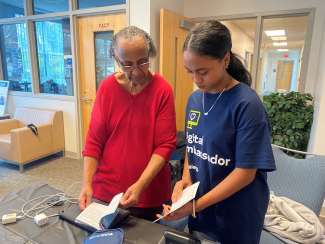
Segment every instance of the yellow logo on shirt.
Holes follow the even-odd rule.
[[[200,111],[194,110],[190,110],[188,117],[187,123],[187,127],[188,129],[192,129],[193,126],[198,126],[201,113]]]

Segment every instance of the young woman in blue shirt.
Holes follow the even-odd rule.
[[[196,25],[189,33],[184,44],[184,66],[193,79],[198,88],[189,98],[186,110],[186,128],[187,152],[182,179],[176,183],[172,198],[173,203],[180,197],[182,190],[193,183],[200,181],[195,201],[188,203],[180,209],[167,216],[165,220],[178,220],[188,216],[188,225],[190,232],[203,233],[209,240],[227,244],[237,243],[246,244],[259,243],[261,233],[269,199],[269,189],[267,183],[267,172],[275,169],[275,165],[270,140],[269,124],[263,104],[254,90],[250,88],[251,76],[242,63],[232,52],[232,42],[230,32],[226,26],[215,20],[210,20]],[[170,211],[170,206],[164,204],[164,215]],[[197,216],[191,216],[194,208]]]

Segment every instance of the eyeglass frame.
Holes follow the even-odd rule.
[[[126,65],[122,64],[122,63],[118,57],[114,55],[115,60],[116,60],[119,65],[124,71],[128,71],[131,72],[135,70],[136,69],[140,69],[142,72],[145,65],[149,65],[150,63],[149,56],[147,57],[148,59],[148,61],[144,63],[139,64],[135,63],[134,63],[131,65]]]

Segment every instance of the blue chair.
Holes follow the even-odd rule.
[[[325,156],[309,156],[305,159],[297,159],[289,156],[279,149],[274,147],[273,146],[273,151],[277,168],[277,170],[268,174],[268,183],[271,191],[273,191],[275,195],[284,196],[303,204],[312,210],[319,216],[325,196]],[[261,237],[260,244],[271,244],[284,243],[267,231],[263,231]]]

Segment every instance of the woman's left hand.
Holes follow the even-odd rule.
[[[120,202],[121,206],[125,208],[127,208],[135,205],[138,203],[139,199],[142,189],[142,188],[138,183],[134,183],[134,184],[130,186],[124,194]]]
[[[179,209],[169,214],[171,206],[167,205],[163,205],[163,215],[157,215],[158,218],[162,216],[164,216],[166,217],[162,218],[167,221],[171,221],[180,219],[190,215],[193,213],[193,201],[189,202]],[[168,215],[166,216],[164,215]]]

